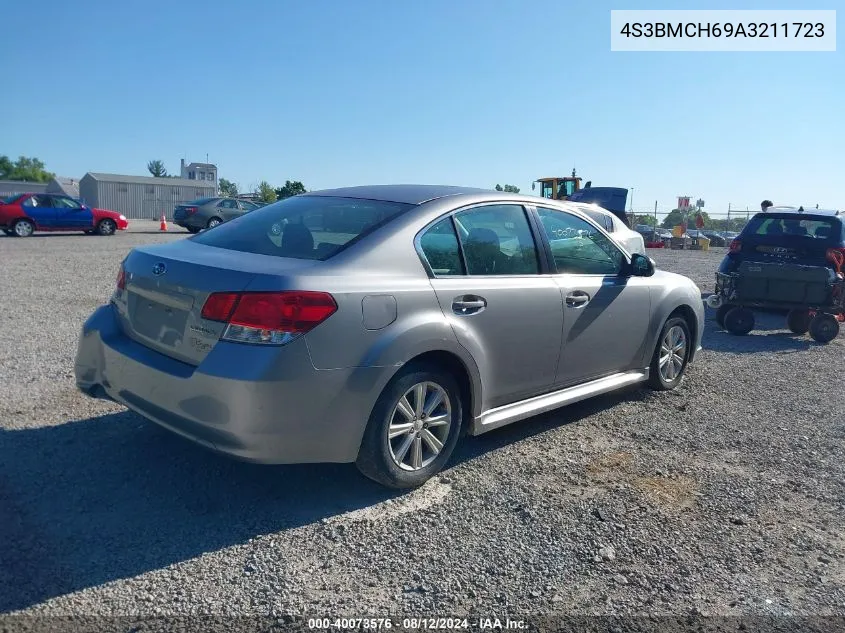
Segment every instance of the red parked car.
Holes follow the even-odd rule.
[[[112,235],[119,230],[124,230],[129,226],[126,216],[113,211],[89,207],[80,201],[65,195],[53,194],[36,194],[26,193],[13,195],[0,202],[0,229],[10,236],[29,237],[36,231],[80,231],[87,234]]]

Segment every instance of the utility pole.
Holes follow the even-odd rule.
[[[658,225],[658,211],[657,213],[658,204],[657,199],[655,202],[654,209],[655,227],[659,226]]]

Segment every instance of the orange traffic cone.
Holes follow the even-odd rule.
[[[167,225],[166,221],[165,214],[161,214],[160,227],[160,231],[167,231]]]

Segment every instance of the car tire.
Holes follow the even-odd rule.
[[[223,223],[222,219],[218,217],[214,217],[210,218],[207,223],[207,227],[206,228],[210,229]]]
[[[830,314],[822,313],[817,313],[810,322],[809,329],[810,336],[817,342],[825,344],[830,342],[838,336],[840,328],[839,322],[836,317]]]
[[[109,236],[114,235],[117,229],[117,225],[113,220],[109,219],[103,219],[98,223],[96,231],[98,235],[103,236]]]
[[[12,226],[12,235],[19,237],[29,237],[33,235],[35,228],[34,223],[27,219],[18,219]]]
[[[796,334],[806,334],[809,330],[812,319],[808,310],[803,310],[793,309],[788,312],[786,319],[787,326],[790,331]]]
[[[405,489],[418,487],[440,471],[450,458],[461,433],[463,406],[460,389],[454,377],[441,369],[426,365],[409,365],[390,381],[379,397],[369,419],[355,465],[363,475],[390,488]],[[429,410],[427,414],[417,399],[423,388],[425,392],[422,402],[427,403]],[[449,423],[429,427],[426,418]]]
[[[664,324],[657,342],[650,366],[649,379],[649,386],[653,389],[660,391],[665,391],[674,389],[682,383],[688,365],[693,343],[688,323],[682,317],[672,317]]]
[[[739,336],[746,335],[753,330],[755,323],[754,313],[750,309],[743,307],[735,307],[725,314],[725,329],[730,333]]]
[[[720,328],[724,330],[725,328],[725,317],[728,312],[736,306],[729,304],[723,304],[716,309],[715,319]]]

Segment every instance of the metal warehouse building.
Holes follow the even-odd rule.
[[[0,180],[0,199],[8,197],[16,194],[25,193],[46,193],[48,184],[46,183],[41,183],[18,181],[14,181]]]
[[[73,198],[80,198],[79,187],[79,179],[60,177],[55,177],[47,184],[46,193],[50,193],[70,196]]]
[[[88,172],[79,182],[80,198],[89,206],[117,211],[130,219],[159,219],[163,213],[170,219],[176,205],[204,197],[213,197],[217,193],[214,184],[201,181],[176,178],[160,178]]]

